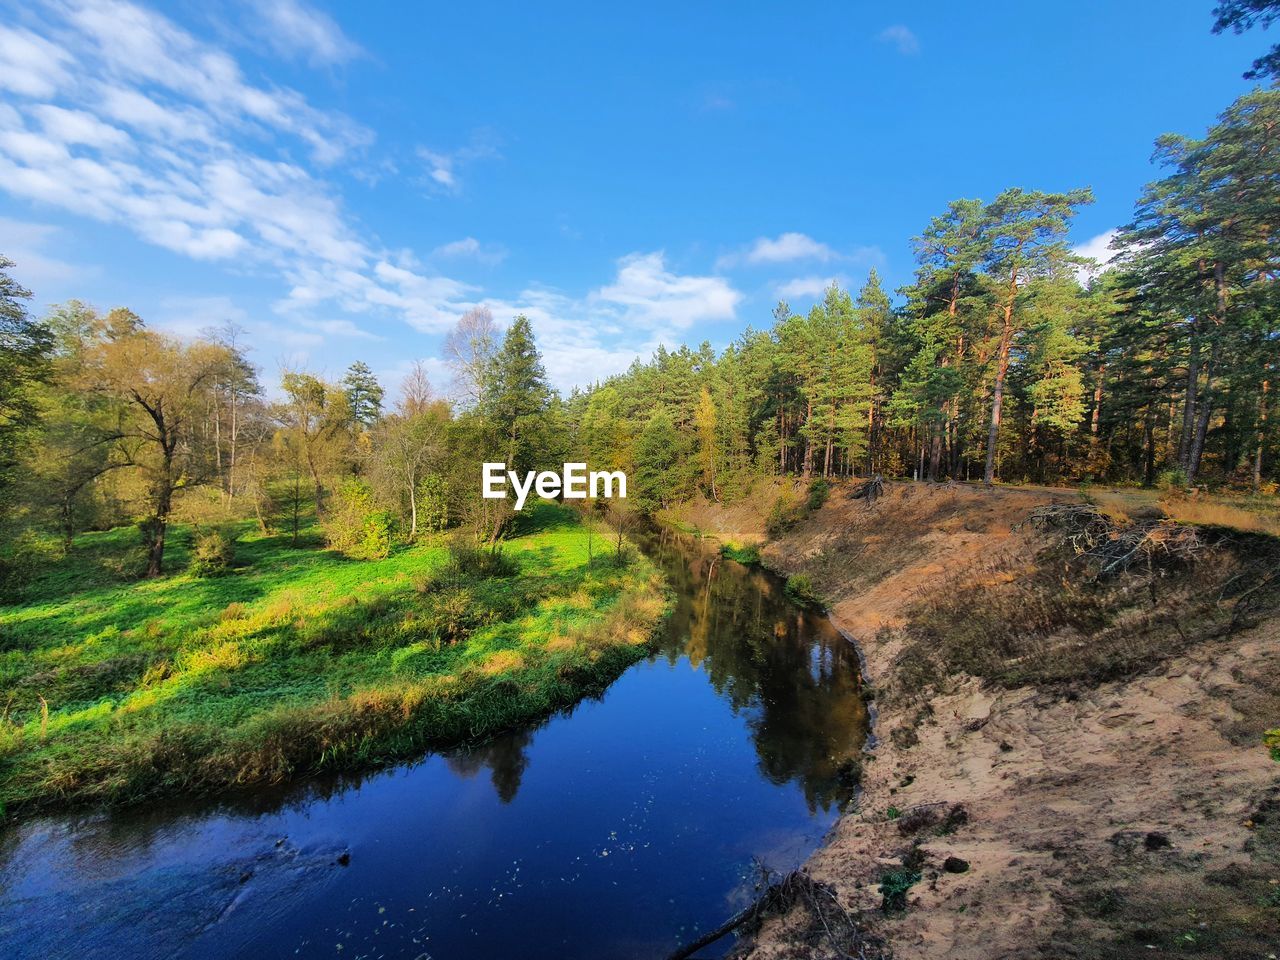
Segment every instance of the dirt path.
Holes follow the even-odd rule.
[[[881,742],[865,766],[860,809],[841,820],[830,843],[811,858],[811,875],[833,885],[844,905],[862,913],[899,958],[1142,957],[1275,957],[1280,942],[1280,769],[1259,745],[1258,730],[1280,724],[1280,623],[1273,620],[1227,639],[1201,643],[1143,675],[1066,694],[1028,688],[1002,689],[967,679],[931,701],[927,712],[881,702],[877,730]],[[875,689],[891,680],[900,641],[892,630],[913,600],[948,571],[1004,551],[1034,556],[1033,535],[1010,530],[1036,505],[1079,498],[1069,491],[982,490],[898,484],[873,510],[837,495],[823,511],[765,550],[766,561],[787,572],[807,571],[833,601],[833,619],[861,645]],[[802,911],[764,929],[749,956],[759,958],[834,956]],[[907,892],[904,911],[882,913],[881,880],[914,869],[921,877]],[[948,856],[965,862],[964,873],[944,869]]]

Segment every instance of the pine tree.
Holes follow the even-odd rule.
[[[528,319],[520,314],[512,323],[490,365],[480,403],[480,410],[495,435],[497,449],[501,450],[509,469],[521,472],[545,468],[543,453],[550,434],[547,416],[553,397]]]
[[[1027,326],[1026,320],[1019,308],[1021,287],[1036,278],[1058,278],[1065,273],[1071,261],[1065,235],[1078,206],[1092,202],[1092,192],[1086,189],[1062,193],[1029,192],[1014,188],[1001,193],[984,211],[981,232],[987,237],[981,267],[993,286],[998,312],[998,339],[994,355],[995,367],[984,479],[988,484],[994,480],[996,454],[1011,353],[1015,339]]]
[[[381,417],[384,390],[369,367],[361,361],[355,361],[348,369],[342,383],[349,407],[352,420],[360,429],[367,430],[376,424]]]

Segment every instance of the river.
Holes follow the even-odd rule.
[[[678,599],[654,655],[630,668],[600,697],[467,753],[439,754],[359,777],[334,777],[228,799],[31,820],[0,834],[0,954],[7,958],[177,958],[286,957],[546,960],[658,958],[726,919],[754,897],[761,864],[778,872],[796,867],[818,845],[856,786],[853,772],[867,731],[855,651],[822,615],[800,610],[786,600],[777,577],[721,558],[711,545],[665,529],[636,538],[668,576]],[[727,941],[700,954],[712,958],[730,947]]]

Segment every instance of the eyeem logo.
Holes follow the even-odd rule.
[[[489,499],[502,499],[506,497],[508,480],[515,493],[514,510],[520,511],[532,489],[542,498],[553,498],[559,495],[567,499],[584,499],[588,497],[626,498],[626,474],[621,471],[593,471],[588,473],[586,463],[564,463],[562,473],[558,474],[553,471],[527,472],[522,483],[516,471],[508,470],[506,463],[486,462],[483,466],[483,497]]]

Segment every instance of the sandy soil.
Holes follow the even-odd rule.
[[[1280,624],[1273,620],[1226,640],[1208,642],[1136,679],[1093,687],[1070,697],[1029,689],[983,689],[975,679],[932,701],[931,718],[881,704],[875,732],[879,742],[865,766],[860,806],[841,820],[830,841],[808,864],[813,878],[832,884],[844,905],[860,913],[897,958],[966,958],[1183,956],[1274,957],[1261,938],[1256,904],[1274,902],[1280,924],[1280,865],[1261,847],[1260,830],[1274,843],[1280,814],[1280,768],[1258,744],[1256,727],[1280,725]],[[1003,549],[1033,554],[1032,534],[1010,530],[1038,503],[1079,498],[1065,491],[962,488],[900,484],[872,509],[838,494],[818,516],[765,549],[766,562],[786,572],[808,571],[833,601],[833,620],[861,646],[872,686],[888,678],[897,652],[889,630],[920,590],[950,568]],[[748,953],[753,958],[836,956],[799,911],[766,926]],[[902,863],[914,840],[926,858],[903,913],[881,913],[881,875]],[[960,804],[966,822],[944,834],[928,822]],[[915,727],[918,743],[900,747],[892,733],[896,727]],[[948,856],[968,862],[965,873],[942,869]]]

